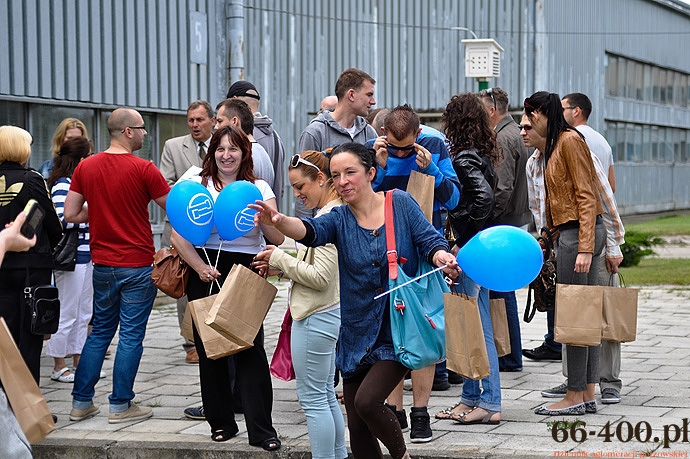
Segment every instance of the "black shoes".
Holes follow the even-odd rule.
[[[448,370],[448,382],[451,384],[462,384],[463,382],[463,377],[457,373],[454,372],[450,370]]]
[[[407,416],[404,409],[398,411],[396,405],[391,405],[386,403],[385,405],[394,413],[400,425],[402,431],[405,432],[408,428]]]
[[[430,417],[426,407],[412,407],[410,415],[411,430],[410,431],[410,441],[413,443],[422,443],[431,441],[433,438],[433,433],[430,424]]]
[[[522,353],[524,357],[534,360],[539,361],[543,360],[560,361],[562,360],[561,352],[556,352],[550,349],[544,344],[536,348],[532,349],[523,349]]]

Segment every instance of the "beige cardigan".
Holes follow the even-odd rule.
[[[293,320],[303,320],[312,314],[325,309],[339,303],[340,298],[337,250],[333,244],[312,248],[302,247],[295,258],[277,247],[273,252],[269,261],[270,267],[283,271],[285,277],[291,279],[292,283],[289,304]],[[329,212],[332,208],[343,204],[339,198],[331,201],[318,211],[316,217]]]

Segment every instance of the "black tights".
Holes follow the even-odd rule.
[[[395,361],[377,361],[369,370],[362,375],[344,380],[343,387],[348,427],[350,434],[350,444],[354,458],[366,459],[383,457],[378,439],[385,445],[393,459],[400,459],[405,455],[406,447],[400,426],[394,413],[384,405],[385,400],[410,369]]]

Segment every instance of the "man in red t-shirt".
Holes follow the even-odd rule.
[[[155,251],[147,204],[153,199],[164,210],[170,186],[153,163],[135,156],[132,152],[140,149],[147,134],[141,114],[131,109],[122,108],[114,110],[107,121],[111,142],[107,150],[83,160],[75,169],[64,207],[65,221],[76,223],[89,221],[91,255],[94,265],[93,274],[94,308],[93,328],[83,348],[75,376],[70,420],[79,421],[96,415],[99,411],[93,400],[104,357],[119,325],[119,339],[113,370],[113,390],[109,397],[110,406],[109,424],[145,419],[152,415],[151,408],[138,406],[132,403],[134,397],[133,386],[143,350],[143,342],[147,323],[157,291],[151,279],[153,255]]]

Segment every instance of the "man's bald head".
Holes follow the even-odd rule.
[[[128,127],[138,125],[140,122],[140,116],[136,110],[125,108],[119,108],[114,110],[108,119],[107,123],[108,131],[111,136],[117,136]]]

